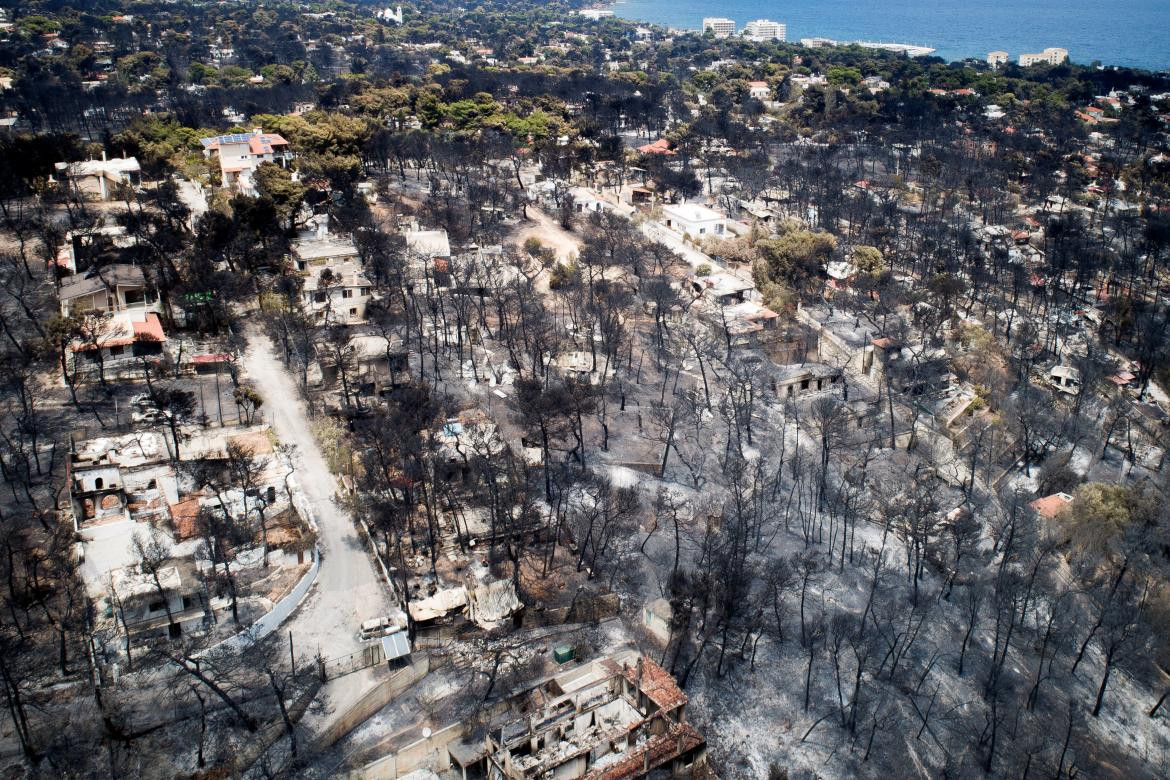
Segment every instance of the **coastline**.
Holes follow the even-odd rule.
[[[787,25],[787,44],[799,46],[802,40],[826,38],[845,46],[855,43],[872,48],[903,48],[916,50],[911,56],[932,56],[949,63],[985,59],[990,51],[1008,51],[1014,64],[1021,54],[1039,52],[1051,47],[1069,50],[1068,63],[1083,67],[1095,66],[1161,73],[1170,73],[1170,42],[1164,41],[1168,27],[1146,24],[1139,15],[1136,28],[1146,32],[1135,42],[1132,33],[1119,37],[1107,24],[1117,25],[1117,14],[1106,15],[1080,7],[1079,15],[1102,16],[1101,23],[1078,27],[1069,23],[1051,24],[1048,15],[1039,20],[1036,15],[1040,0],[1017,12],[1015,6],[989,16],[966,16],[965,6],[954,4],[943,13],[954,23],[917,24],[918,16],[911,16],[904,28],[899,23],[913,6],[906,2],[895,2],[890,13],[875,5],[862,14],[845,13],[845,0],[836,8],[819,6],[815,13],[806,7],[779,3],[767,8],[745,4],[715,7],[693,0],[665,6],[641,0],[606,0],[589,6],[613,12],[615,18],[680,34],[702,34],[700,18],[711,14],[733,19],[741,30],[746,21],[763,16]],[[1147,6],[1139,13],[1162,19]],[[1013,21],[1018,15],[1023,20],[1017,24]]]

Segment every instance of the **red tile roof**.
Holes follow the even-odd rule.
[[[645,767],[655,768],[705,743],[705,740],[694,727],[686,723],[674,723],[668,732],[651,738],[629,749],[621,760],[592,770],[585,776],[586,780],[619,780],[643,776]]]
[[[641,679],[639,684],[639,669],[637,665],[624,667],[623,672],[627,679],[636,686],[640,686],[640,690],[663,711],[670,711],[686,703],[687,697],[678,686],[671,674],[644,655],[641,662]]]
[[[1049,519],[1054,518],[1069,510],[1073,501],[1073,497],[1065,493],[1057,493],[1034,500],[1030,503],[1030,507],[1040,516]]]
[[[250,150],[253,154],[271,154],[275,147],[287,146],[288,142],[283,137],[278,134],[268,133],[262,133],[252,137],[249,142]]]
[[[192,358],[192,363],[196,365],[202,365],[211,364],[232,362],[233,358],[231,354],[227,353],[210,353],[197,355]]]
[[[160,320],[157,314],[153,313],[148,313],[144,321],[137,321],[133,322],[134,341],[165,341],[166,337]]]
[[[652,143],[637,148],[639,152],[645,154],[656,154],[673,155],[677,153],[670,148],[670,143],[665,139],[660,139]]]
[[[195,493],[181,498],[178,502],[169,505],[176,536],[181,540],[191,539],[199,535],[198,519],[200,508],[201,493]]]
[[[128,321],[124,319],[115,319],[112,324],[108,333],[95,343],[75,342],[72,348],[75,352],[91,350],[97,348],[106,348],[131,345],[137,342],[165,342],[166,338],[160,319],[156,313],[150,312],[142,320],[132,319]]]

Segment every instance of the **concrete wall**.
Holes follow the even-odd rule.
[[[220,652],[239,653],[249,646],[274,632],[293,612],[307,593],[315,580],[320,568],[319,550],[314,546],[313,553],[313,562],[309,570],[298,582],[291,592],[275,604],[273,609],[260,618],[247,629],[213,646],[199,655],[215,651]]]
[[[456,723],[408,745],[396,752],[369,764],[349,776],[355,780],[393,780],[421,768],[428,768],[437,772],[451,768],[452,762],[447,747],[450,743],[462,738],[465,729],[462,723]]]
[[[316,740],[316,748],[321,751],[331,746],[375,714],[412,685],[426,675],[429,670],[429,662],[424,656],[405,668],[399,670],[380,681],[377,685],[365,694],[346,711],[337,715]]]

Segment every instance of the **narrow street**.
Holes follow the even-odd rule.
[[[271,341],[256,328],[248,332],[248,348],[243,360],[245,373],[264,398],[263,412],[282,443],[293,443],[297,449],[296,475],[316,515],[322,559],[316,582],[303,603],[281,630],[286,636],[291,630],[298,657],[311,657],[319,651],[324,658],[329,659],[360,650],[358,631],[362,621],[386,614],[390,608],[390,597],[375,568],[362,546],[352,517],[333,501],[338,482],[329,470],[320,447],[311,430],[308,416],[292,377],[278,359]]]

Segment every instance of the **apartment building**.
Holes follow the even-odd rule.
[[[993,67],[999,67],[1008,63],[1009,59],[1008,51],[996,50],[988,53],[986,60],[987,64]]]
[[[715,38],[726,38],[735,35],[736,31],[736,24],[734,20],[721,17],[708,17],[703,19],[703,32],[712,31]]]
[[[1038,53],[1022,53],[1019,58],[1019,66],[1026,67],[1041,64],[1058,65],[1068,60],[1068,50],[1063,48],[1055,47],[1049,47]]]
[[[757,19],[746,24],[743,31],[743,37],[756,41],[786,41],[786,24],[764,19]]]

